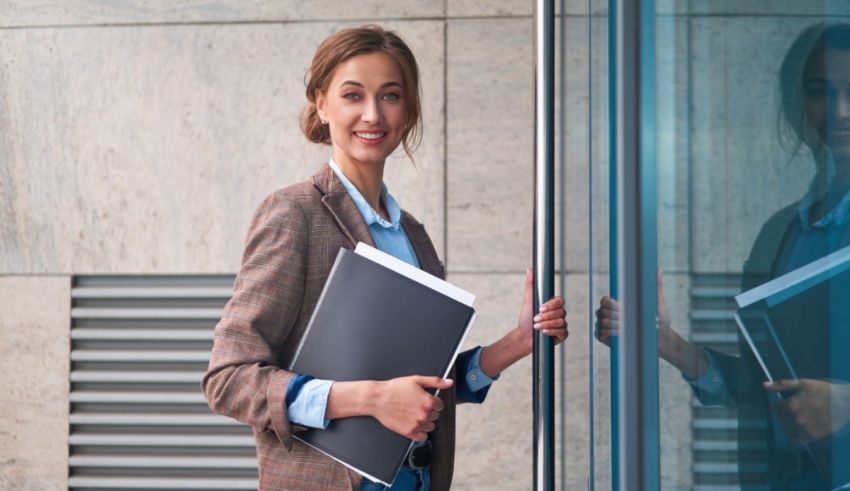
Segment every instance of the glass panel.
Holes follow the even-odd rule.
[[[593,338],[594,312],[601,297],[609,292],[609,275],[608,84],[608,35],[607,0],[561,0],[557,22],[559,32],[558,67],[558,156],[560,161],[559,194],[562,215],[558,221],[564,233],[561,243],[564,249],[560,262],[564,283],[560,290],[566,292],[570,338],[563,346],[561,370],[564,397],[560,407],[563,436],[558,445],[562,473],[558,484],[560,489],[611,489],[611,426],[609,349]]]
[[[715,1],[657,0],[655,46],[643,46],[656,54],[657,255],[660,268],[658,321],[661,484],[666,489],[832,489],[850,483],[850,318],[850,282],[841,248],[850,246],[850,5],[844,1]],[[766,388],[767,372],[781,382]],[[837,255],[812,267],[813,262],[832,253]],[[762,284],[761,290],[734,298]]]

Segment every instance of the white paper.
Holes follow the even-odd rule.
[[[466,305],[472,307],[475,299],[475,295],[454,285],[417,268],[393,256],[368,245],[362,242],[358,242],[354,252],[360,255],[399,273],[421,284],[441,293]]]

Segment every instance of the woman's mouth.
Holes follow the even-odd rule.
[[[379,143],[383,141],[387,134],[386,132],[354,132],[355,137],[363,143],[372,145]]]

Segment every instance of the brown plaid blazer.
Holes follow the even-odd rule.
[[[259,488],[265,490],[357,490],[362,477],[294,438],[292,434],[304,428],[289,423],[285,401],[287,386],[294,374],[282,368],[289,366],[340,248],[353,248],[359,240],[374,246],[374,242],[355,204],[330,167],[324,164],[312,179],[274,192],[261,203],[252,221],[247,235],[241,268],[234,285],[233,295],[215,329],[211,359],[202,383],[203,391],[212,410],[253,426],[259,469]],[[445,407],[431,436],[434,451],[431,470],[432,490],[449,490],[453,469],[455,426],[455,390],[441,391]],[[423,226],[407,213],[403,213],[402,223],[423,270],[442,278],[444,269]]]

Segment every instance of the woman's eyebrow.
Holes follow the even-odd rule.
[[[346,80],[339,85],[344,86],[349,85],[364,88],[364,86],[362,83],[352,80]],[[385,87],[393,86],[401,88],[402,86],[400,82],[394,81],[390,81],[381,85],[381,88],[387,88]]]

